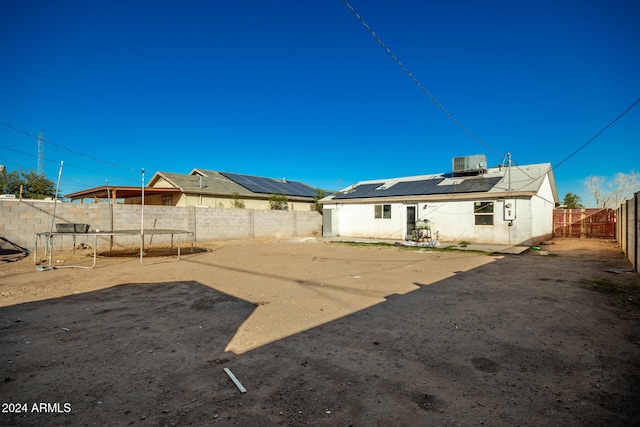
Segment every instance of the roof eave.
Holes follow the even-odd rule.
[[[222,192],[208,192],[204,191],[200,192],[192,191],[187,191],[182,194],[193,196],[197,196],[204,195],[208,196],[229,197],[233,197],[234,193]],[[250,194],[239,194],[240,199],[264,200],[268,200],[272,196],[271,194],[257,193]],[[311,203],[315,201],[312,197],[298,196],[291,196],[287,195],[287,200],[291,202],[306,202]]]
[[[158,171],[154,175],[147,186],[148,187],[150,187],[157,188],[152,186],[154,184],[161,178],[177,189],[184,192],[184,189],[169,178],[162,172]]]
[[[344,199],[321,199],[320,204],[351,204],[374,203],[395,203],[418,202],[442,202],[456,200],[482,200],[504,198],[532,197],[538,194],[534,191],[515,191],[510,192],[494,192],[472,193],[445,194],[431,195],[420,195],[385,197]]]
[[[103,199],[115,194],[117,199],[125,198],[141,197],[142,191],[142,187],[130,186],[100,186],[78,192],[68,194],[63,196],[72,200],[79,200],[87,198],[94,198]],[[179,193],[180,190],[172,188],[164,188],[144,187],[146,195],[173,193]]]

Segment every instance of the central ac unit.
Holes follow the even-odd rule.
[[[452,160],[452,172],[455,174],[460,174],[481,173],[487,170],[487,161],[485,155],[479,154],[480,155],[475,155],[459,157],[454,157]]]

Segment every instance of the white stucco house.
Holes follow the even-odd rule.
[[[518,166],[502,166],[494,168],[474,167],[465,169],[456,167],[456,160],[466,158],[454,158],[454,172],[446,173],[364,181],[359,182],[320,200],[323,206],[323,236],[328,237],[351,237],[408,240],[416,228],[428,226],[432,238],[444,242],[460,242],[517,245],[536,245],[552,236],[553,228],[553,209],[558,205],[559,201],[551,164],[547,163]],[[473,159],[484,156],[468,156]]]

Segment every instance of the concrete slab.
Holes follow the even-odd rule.
[[[465,251],[478,251],[503,254],[521,254],[531,247],[528,246],[512,245],[480,244],[469,244],[463,247],[456,243],[450,242],[440,242],[439,249],[449,249]],[[378,243],[395,244],[402,241],[397,240],[387,239],[355,238],[343,237],[335,237],[333,238],[326,238],[318,239],[323,241],[344,242],[349,242],[368,243],[373,244]]]
[[[460,250],[471,250],[489,252],[493,253],[508,254],[520,254],[524,252],[530,248],[529,246],[514,246],[502,245],[480,244],[469,244],[464,247],[457,245],[451,247],[451,249]],[[442,244],[441,247],[446,247],[446,244]]]

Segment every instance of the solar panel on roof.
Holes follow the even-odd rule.
[[[264,189],[266,193],[272,193],[277,194],[282,193],[286,193],[282,187],[279,183],[271,182],[264,178],[260,178],[252,177],[251,180],[258,186]]]
[[[367,197],[373,197],[368,195],[373,190],[381,185],[380,183],[375,183],[373,184],[362,184],[358,185],[351,189],[342,193],[337,194],[332,198],[337,199],[347,199]]]
[[[384,191],[384,196],[393,196],[416,195],[423,195],[430,194],[429,190],[444,180],[441,178],[434,179],[411,181],[399,182],[385,190]]]
[[[291,191],[300,194],[308,195],[312,197],[316,196],[316,189],[309,186],[303,183],[297,182],[292,182],[290,183],[291,187]]]
[[[315,189],[302,183],[294,181],[282,181],[275,179],[238,174],[221,172],[222,175],[253,192],[261,194],[285,194],[290,196],[315,197]]]
[[[500,177],[492,177],[490,178],[483,178],[479,179],[475,178],[465,180],[461,183],[456,186],[455,193],[480,192],[486,192],[492,189],[502,178]]]
[[[433,188],[430,194],[446,194],[461,193],[482,192],[486,192],[492,189],[502,178],[500,177],[491,177],[489,178],[468,178],[454,184],[440,185]]]
[[[334,195],[332,199],[348,199],[381,197],[430,195],[459,193],[482,192],[486,192],[493,188],[502,178],[500,177],[493,177],[489,178],[469,178],[462,180],[455,184],[438,185],[444,181],[444,178],[436,178],[412,181],[402,181],[386,188],[381,183],[361,184],[346,192]]]

